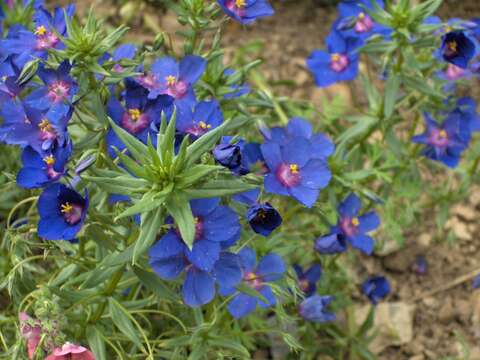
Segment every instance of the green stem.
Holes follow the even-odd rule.
[[[272,103],[274,109],[280,119],[281,123],[284,125],[288,125],[288,117],[282,108],[280,104],[275,98],[271,90],[268,86],[263,80],[261,76],[255,71],[251,71],[251,77],[253,81],[258,88],[265,93]]]
[[[122,267],[114,273],[110,281],[107,285],[104,291],[104,296],[107,297],[111,296],[114,292],[116,288],[124,273],[124,268]],[[92,317],[89,322],[91,323],[95,323],[100,319],[103,314],[107,304],[107,300],[106,300],[101,303]]]

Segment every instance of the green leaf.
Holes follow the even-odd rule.
[[[166,161],[167,154],[173,154],[175,140],[176,124],[177,113],[175,108],[166,128],[165,132],[161,139],[159,137],[159,141],[157,145],[157,151],[160,151],[160,156],[165,163],[165,159]],[[161,121],[165,121],[164,119]]]
[[[107,360],[106,350],[105,345],[104,338],[97,326],[89,325],[86,329],[86,335],[89,347],[94,354],[96,360]]]
[[[142,198],[134,203],[134,205],[128,208],[115,218],[115,222],[116,221],[122,218],[134,215],[140,213],[144,213],[149,212],[163,205],[167,196],[168,196],[173,189],[173,184],[169,184],[162,192],[158,192],[150,191],[144,194]]]
[[[146,271],[137,266],[133,266],[133,271],[140,281],[143,284],[151,291],[157,295],[161,299],[166,299],[170,301],[178,301],[179,299],[178,295],[167,287],[163,281],[156,275],[152,272]]]
[[[224,169],[220,166],[212,165],[196,165],[189,168],[180,175],[180,179],[175,183],[179,189],[187,188],[194,184],[203,178],[215,171]]]
[[[167,210],[171,215],[174,218],[175,222],[179,229],[181,236],[183,240],[189,248],[191,250],[193,246],[193,242],[195,237],[195,223],[188,199],[186,197],[179,194],[174,194],[166,203]]]
[[[222,337],[216,337],[208,340],[209,345],[214,347],[215,348],[220,347],[218,348],[223,348],[232,350],[240,355],[244,358],[250,358],[250,354],[248,350],[239,342],[234,340],[227,339]]]
[[[398,91],[400,86],[400,79],[397,74],[391,72],[388,77],[385,86],[384,114],[386,118],[390,118],[392,115],[395,107],[397,96]]]
[[[237,194],[243,192],[255,189],[259,186],[257,185],[248,184],[239,179],[234,179],[230,180],[213,180],[206,183],[198,187],[190,189],[186,189],[182,190],[189,198],[196,198],[194,199],[207,198],[218,197]]]
[[[149,153],[146,145],[119,126],[110,118],[109,119],[110,123],[115,133],[125,145],[131,153],[135,159],[144,164],[145,159],[149,157]]]
[[[117,176],[116,178],[94,177],[86,175],[81,176],[86,180],[96,183],[100,188],[106,191],[111,194],[119,194],[132,196],[136,193],[142,193],[149,184],[146,180],[140,179],[128,176]]]
[[[163,208],[160,207],[150,212],[146,213],[142,215],[139,239],[135,242],[132,259],[132,263],[135,264],[139,257],[145,253],[148,250],[155,240],[158,232],[164,221],[164,215]]]
[[[131,173],[138,177],[145,178],[149,178],[147,173],[144,168],[135,161],[128,156],[121,152],[116,148],[114,148],[114,150],[122,163]]]
[[[127,310],[118,302],[114,298],[110,297],[108,300],[109,308],[109,312],[111,316],[113,322],[118,329],[134,343],[137,347],[142,348],[142,344],[140,339],[137,334],[138,332],[132,323]]]
[[[442,99],[446,96],[445,95],[428,85],[428,80],[420,76],[418,77],[407,75],[403,75],[402,80],[405,85],[410,88],[418,91],[421,93]]]

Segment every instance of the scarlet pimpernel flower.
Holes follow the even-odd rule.
[[[299,309],[299,313],[305,320],[315,322],[322,323],[335,321],[336,317],[335,313],[328,311],[327,307],[333,300],[333,296],[326,296],[314,295],[307,298],[300,304]]]
[[[385,277],[381,276],[373,276],[364,282],[361,287],[363,294],[368,297],[372,304],[376,305],[381,300],[385,298],[391,291],[389,282]]]
[[[312,295],[316,292],[316,283],[320,280],[322,272],[321,264],[314,264],[304,271],[300,265],[294,264],[293,267],[296,273],[298,281],[298,285],[307,298]]]
[[[269,4],[268,0],[217,0],[223,11],[229,16],[242,24],[246,24],[254,22],[258,18],[274,15],[274,11],[270,4]]]
[[[201,101],[191,108],[181,108],[178,113],[176,126],[179,132],[185,135],[189,135],[192,139],[196,139],[208,132],[220,126],[223,121],[223,115],[219,104],[215,99],[210,101]]]
[[[457,30],[446,33],[442,38],[442,44],[440,49],[440,53],[443,59],[447,62],[464,69],[468,68],[470,62],[477,54],[477,49],[476,40],[470,36],[467,32],[461,30]]]
[[[248,208],[246,217],[253,231],[263,236],[268,236],[277,228],[281,225],[282,221],[282,217],[278,212],[271,204],[267,202],[268,203],[258,204],[258,203],[253,205]]]

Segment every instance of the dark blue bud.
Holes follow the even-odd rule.
[[[268,202],[264,204],[259,204],[251,206],[248,210],[246,216],[253,231],[263,236],[267,236],[274,230],[281,225],[282,219],[280,215],[276,209],[272,207]]]

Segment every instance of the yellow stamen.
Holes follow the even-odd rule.
[[[54,159],[53,155],[49,155],[44,158],[43,159],[44,162],[49,166],[53,165],[55,162],[55,157]]]
[[[351,221],[352,225],[354,225],[356,227],[360,224],[359,219],[356,217],[354,217]]]
[[[34,33],[35,35],[42,36],[46,34],[47,32],[47,28],[46,30],[45,26],[41,25],[42,26],[37,27]]]
[[[364,12],[361,12],[360,14],[359,12],[358,19],[363,20],[364,20],[366,16]]]
[[[141,115],[141,111],[139,109],[133,108],[135,109],[129,109],[128,112],[132,120],[136,120],[140,119]]]
[[[340,54],[336,53],[335,53],[331,55],[331,59],[334,63],[335,62],[339,61],[341,57]]]
[[[452,30],[454,29],[450,26],[446,26],[444,29],[444,32],[447,33],[454,31]]]
[[[171,86],[175,85],[176,81],[176,77],[172,75],[170,75],[166,77],[167,86]]]
[[[298,165],[296,164],[292,164],[288,167],[290,168],[290,172],[293,174],[297,174],[299,171]]]
[[[458,46],[456,41],[451,41],[447,43],[447,47],[452,51],[456,53],[457,51]]]
[[[447,138],[447,136],[448,136],[446,131],[445,130],[441,130],[439,133],[439,137],[443,138]]]
[[[244,0],[235,0],[235,4],[237,8],[242,8],[246,6],[246,1]]]
[[[52,126],[48,120],[46,119],[42,119],[38,126],[39,127],[41,131],[47,132],[51,132],[53,130]]]
[[[61,205],[61,212],[64,213],[69,213],[73,210],[73,206],[68,202],[65,202],[67,203]]]
[[[197,224],[199,223],[199,218],[198,217],[194,217],[194,223]]]
[[[246,275],[246,280],[248,281],[256,279],[257,277],[255,273],[249,273],[247,274]]]
[[[209,124],[204,123],[206,122],[200,121],[199,123],[199,127],[203,129],[210,129],[211,127],[211,125]]]

